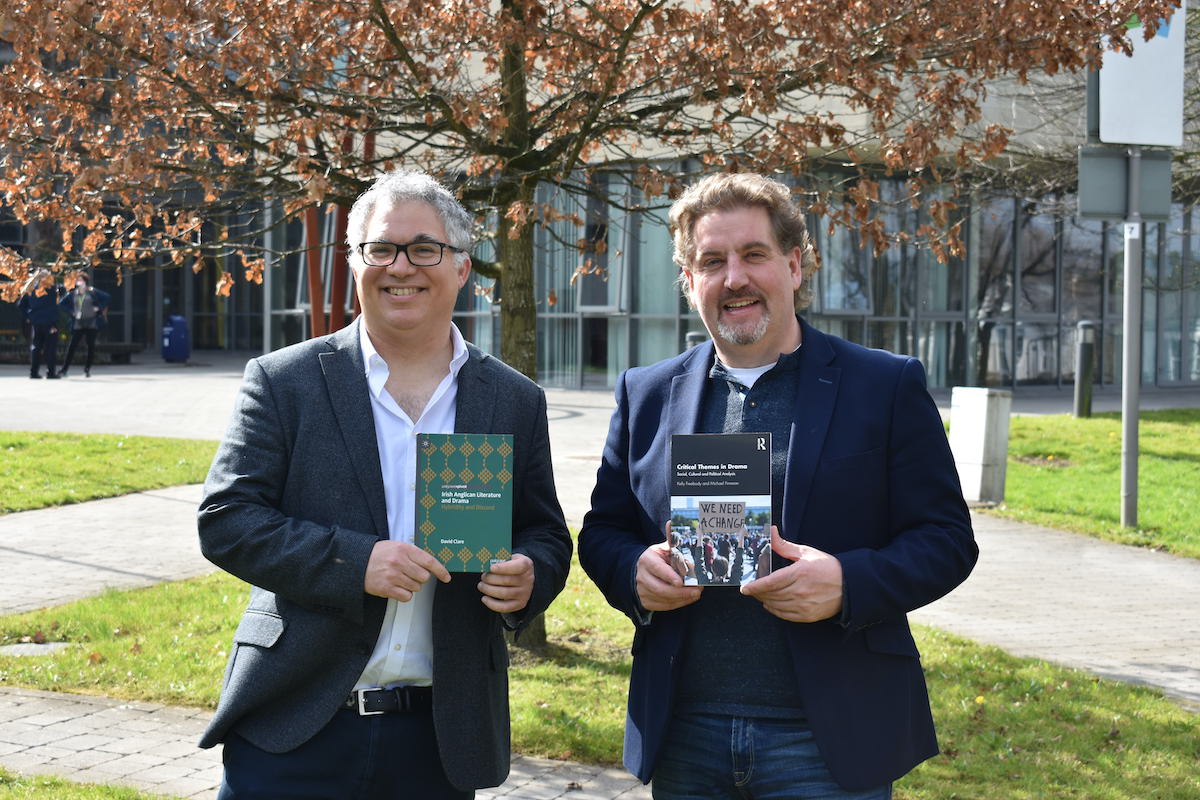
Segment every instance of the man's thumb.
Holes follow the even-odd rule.
[[[772,550],[777,554],[792,561],[800,560],[803,551],[801,546],[782,538],[779,533],[777,526],[773,524],[771,527],[771,542]]]

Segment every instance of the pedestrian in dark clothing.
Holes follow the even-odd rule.
[[[66,294],[60,302],[60,306],[68,313],[70,337],[64,364],[60,376],[66,377],[79,341],[83,339],[86,344],[84,375],[89,378],[94,359],[95,345],[98,332],[106,325],[106,313],[110,300],[110,294],[90,286],[86,275],[76,276],[74,289]]]
[[[48,270],[38,270],[25,284],[25,290],[18,302],[18,307],[31,329],[30,347],[31,363],[30,378],[41,379],[41,365],[44,361],[47,372],[46,377],[52,379],[60,378],[56,370],[59,323],[58,302],[63,290],[61,286],[53,283]]]

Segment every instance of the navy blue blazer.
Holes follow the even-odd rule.
[[[836,619],[809,624],[788,623],[788,641],[809,724],[833,777],[848,789],[870,788],[894,780],[937,751],[925,682],[905,613],[945,595],[969,575],[979,553],[939,412],[926,389],[924,371],[918,359],[867,349],[822,333],[801,320],[803,341],[782,508],[781,536],[835,555],[843,567],[846,626]],[[678,658],[694,606],[655,614],[642,626],[634,583],[637,557],[649,545],[663,541],[669,513],[668,457],[671,434],[696,432],[702,394],[714,354],[710,341],[656,365],[628,370],[618,381],[614,411],[591,504],[578,540],[580,563],[612,604],[636,623],[624,751],[625,766],[645,783],[653,776],[669,724],[681,662]]]

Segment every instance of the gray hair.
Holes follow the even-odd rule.
[[[472,232],[474,221],[472,216],[445,186],[426,173],[420,171],[400,169],[381,175],[368,190],[358,197],[348,213],[347,232],[347,243],[352,252],[363,241],[370,216],[380,202],[392,205],[408,202],[423,202],[432,207],[441,220],[446,231],[449,244],[464,251],[470,251],[473,244]]]

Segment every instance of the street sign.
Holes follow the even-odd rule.
[[[1160,23],[1154,37],[1145,41],[1142,24],[1135,15],[1127,25],[1133,49],[1132,56],[1106,49],[1099,75],[1099,138],[1103,143],[1171,147],[1180,147],[1183,140],[1184,67],[1186,2],[1181,1],[1180,7],[1167,19]]]
[[[1080,146],[1078,152],[1078,217],[1083,218],[1125,220],[1131,210],[1127,208],[1129,194],[1128,185],[1127,148],[1114,146]],[[1166,150],[1142,150],[1138,196],[1141,219],[1148,222],[1168,221],[1171,209],[1171,152]]]

